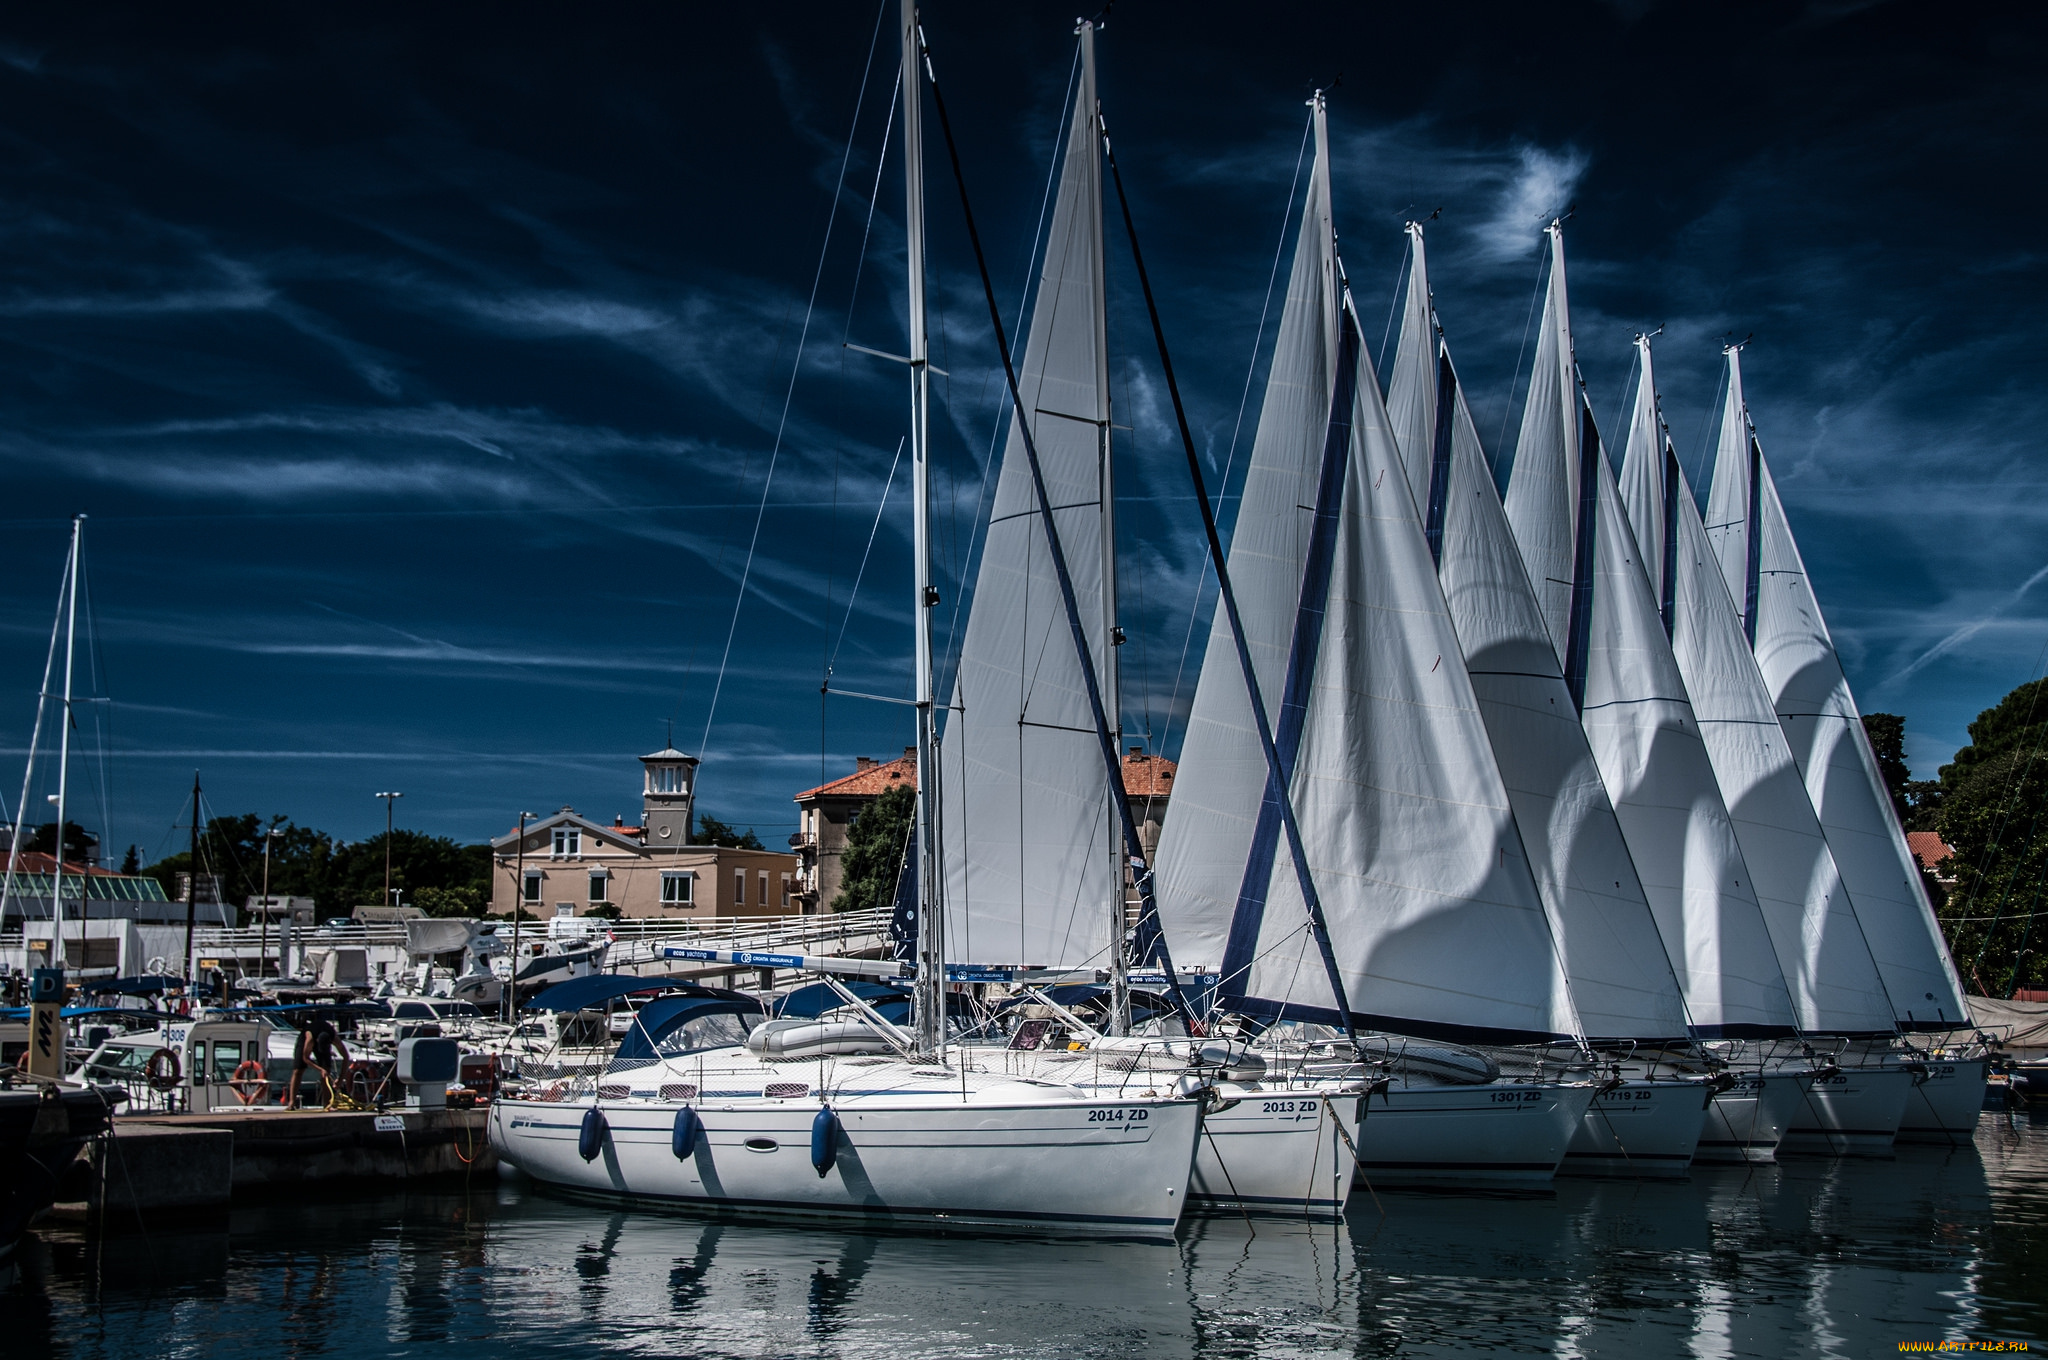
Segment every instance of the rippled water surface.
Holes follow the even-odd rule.
[[[0,1355],[82,1357],[577,1355],[975,1357],[1432,1355],[1464,1352],[1730,1356],[1898,1354],[1900,1341],[2048,1339],[2048,1118],[1984,1116],[1973,1150],[1902,1149],[1891,1162],[1798,1161],[1754,1171],[1699,1171],[1680,1184],[1559,1181],[1554,1194],[1524,1198],[1387,1193],[1357,1197],[1341,1226],[1216,1217],[1186,1223],[1177,1242],[1157,1245],[852,1233],[816,1226],[769,1227],[573,1204],[519,1183],[480,1180],[470,1193],[336,1196],[247,1206],[204,1228],[98,1240],[46,1228],[25,1250],[21,1279],[0,1294]]]

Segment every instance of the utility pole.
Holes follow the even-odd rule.
[[[187,892],[186,896],[187,916],[185,931],[185,947],[186,979],[188,995],[196,991],[196,962],[194,952],[194,936],[196,921],[196,897],[200,871],[199,826],[201,791],[199,772],[195,770],[192,801]]]
[[[393,805],[396,799],[404,796],[403,792],[389,791],[376,793],[375,797],[385,800],[387,805],[387,826],[385,848],[384,892],[381,904],[388,908],[391,904]]]

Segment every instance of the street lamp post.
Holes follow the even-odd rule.
[[[273,906],[270,896],[270,869],[272,844],[286,833],[273,826],[265,832],[263,865],[258,973],[259,980],[266,974],[268,966],[267,942],[269,916]]]
[[[395,800],[404,796],[403,792],[388,791],[376,793],[374,796],[387,802],[387,826],[385,848],[385,863],[383,905],[389,908],[391,901],[393,807]]]

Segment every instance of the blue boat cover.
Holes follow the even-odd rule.
[[[637,1012],[636,1022],[621,1041],[613,1060],[650,1060],[658,1056],[657,1049],[661,1041],[692,1020],[709,1014],[762,1015],[767,1008],[749,997],[698,996],[662,997],[646,1004]]]

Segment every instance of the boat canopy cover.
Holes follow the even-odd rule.
[[[638,1012],[634,1024],[620,1043],[613,1061],[654,1059],[661,1041],[692,1020],[708,1015],[762,1015],[766,1009],[760,1002],[751,998],[727,996],[688,995],[662,998],[649,1003]]]
[[[831,985],[820,982],[803,987],[778,999],[773,1008],[773,1014],[779,1018],[814,1018],[845,1005],[843,998]],[[908,1000],[909,993],[901,988],[875,982],[848,980],[840,984],[856,996],[874,1006],[889,1001]]]
[[[186,979],[157,975],[144,975],[132,977],[79,982],[79,992],[93,994],[148,995],[185,989]]]
[[[606,974],[598,974],[569,980],[546,989],[522,1006],[523,1010],[574,1011],[598,1006],[623,996],[679,989],[677,984],[665,979]],[[684,984],[680,989],[692,995],[710,995],[710,990]]]

